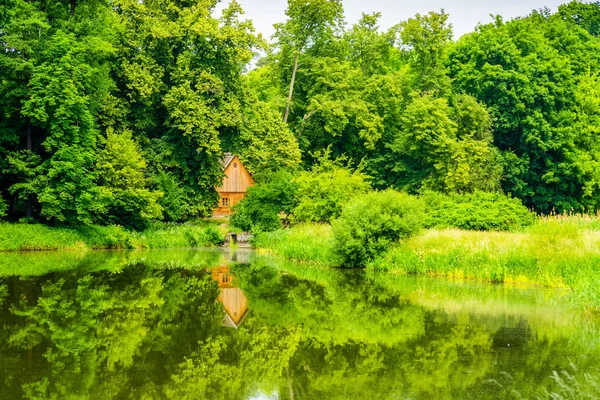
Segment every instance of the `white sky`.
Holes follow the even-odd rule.
[[[552,11],[556,11],[558,5],[569,2],[570,0],[458,0],[414,0],[410,1],[378,0],[361,1],[357,0],[343,0],[346,20],[347,24],[353,24],[361,17],[362,12],[369,13],[378,11],[382,13],[380,21],[380,28],[386,29],[419,13],[424,14],[430,11],[438,11],[443,8],[450,16],[450,21],[454,29],[455,38],[472,31],[478,22],[486,23],[491,21],[489,14],[499,14],[507,20],[530,13],[533,9],[538,9],[548,6]],[[273,32],[272,24],[285,21],[285,10],[287,6],[287,0],[238,0],[245,12],[245,18],[253,20],[255,29],[269,39]],[[230,2],[227,0],[222,0],[219,9]]]

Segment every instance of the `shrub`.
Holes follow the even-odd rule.
[[[165,194],[159,198],[158,203],[163,209],[163,219],[167,222],[178,222],[183,220],[186,212],[185,193],[181,183],[173,174],[166,172],[161,172],[154,176],[154,184],[157,190]]]
[[[298,185],[297,194],[298,205],[293,211],[295,221],[302,222],[320,222],[327,223],[339,217],[343,207],[350,199],[368,192],[371,187],[364,174],[359,171],[352,172],[335,161],[323,161],[311,170],[301,173],[295,181]]]
[[[518,198],[513,198],[502,193],[492,192],[476,192],[468,194],[456,194],[446,195],[434,192],[427,192],[420,197],[426,204],[425,228],[431,228],[435,227],[442,228],[453,227],[468,230],[508,230],[530,225],[535,221],[535,214],[529,211]]]
[[[420,230],[423,222],[423,205],[420,200],[412,196],[390,190],[380,192],[373,192],[354,199],[344,208],[341,217],[333,222],[334,242],[334,251],[340,264],[347,267],[355,267],[364,266],[378,254],[388,249],[390,245],[399,240],[408,238]]]
[[[260,182],[254,186],[248,188],[246,197],[240,202],[233,207],[234,213],[230,220],[231,224],[236,227],[245,231],[259,232],[272,231],[282,227],[280,215],[284,215],[284,223],[295,205],[294,194],[295,196],[295,185],[292,181],[292,176],[289,172],[282,170],[264,178],[264,182]]]
[[[7,215],[8,207],[7,205],[2,198],[1,196],[0,199],[0,218],[2,218],[6,216]]]

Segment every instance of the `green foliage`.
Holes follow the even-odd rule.
[[[589,107],[598,97],[599,85],[593,82],[600,67],[600,59],[589,54],[599,54],[600,41],[571,22],[568,9],[580,8],[576,3],[571,3],[562,14],[548,15],[537,11],[527,17],[504,23],[499,16],[494,23],[479,27],[476,33],[463,36],[451,51],[448,63],[455,88],[473,96],[486,105],[495,119],[494,130],[494,143],[502,153],[505,167],[505,177],[502,184],[504,190],[523,200],[527,206],[548,214],[552,209],[584,211],[598,208],[598,190],[590,188],[598,183],[592,176],[598,171],[599,152],[596,140],[589,139],[597,136],[596,120],[598,111],[597,106]]]
[[[283,222],[287,224],[289,216],[296,203],[295,197],[296,191],[296,184],[293,182],[291,173],[285,170],[280,170],[262,177],[262,183],[260,177],[257,184],[249,188],[245,198],[233,207],[234,213],[229,222],[234,226],[245,231],[251,231],[256,233],[266,231],[271,231],[282,227],[282,220],[280,215],[283,215]]]
[[[254,34],[250,23],[239,19],[242,10],[235,1],[223,11],[221,18],[213,16],[216,3],[211,0],[184,3],[173,1],[164,3],[124,0],[113,3],[90,0],[58,3],[50,8],[44,2],[15,0],[2,15],[0,26],[0,69],[7,72],[0,81],[0,107],[4,111],[0,123],[0,189],[17,197],[9,218],[16,220],[24,216],[51,223],[84,224],[103,221],[141,228],[161,216],[163,206],[165,220],[175,221],[209,215],[218,198],[214,188],[222,179],[221,165],[222,143],[229,145],[242,136],[244,146],[261,158],[254,167],[260,168],[279,151],[290,165],[299,161],[297,146],[288,131],[252,93],[246,93],[241,73],[244,64],[250,61],[253,49],[266,47],[261,38]],[[109,136],[107,147],[98,141],[103,130],[131,136],[128,140]],[[125,187],[117,182],[125,174],[135,185]],[[114,162],[122,165],[120,174],[110,174]],[[160,200],[159,192],[162,188],[174,191]],[[137,142],[140,147],[134,149],[126,140]],[[146,178],[159,189],[150,190]]]
[[[287,126],[281,121],[281,117],[276,111],[271,109],[264,103],[255,98],[249,98],[248,103],[243,111],[244,123],[241,127],[239,141],[236,145],[239,154],[249,172],[253,175],[257,173],[265,174],[282,169],[296,170],[300,164],[300,152],[297,141]]]
[[[430,12],[426,15],[417,14],[414,18],[410,18],[406,21],[399,24],[400,37],[402,44],[408,47],[407,57],[414,76],[416,89],[427,92],[436,92],[443,94],[449,90],[450,80],[447,75],[444,63],[448,46],[452,38],[452,29],[448,21],[449,15],[442,11],[438,13]]]
[[[2,197],[0,197],[0,218],[6,217],[8,209],[8,205],[7,205]]]
[[[470,192],[476,190],[493,190],[499,186],[501,168],[498,153],[491,144],[491,121],[486,109],[472,97],[462,95],[454,97],[452,106],[446,99],[431,96],[412,94],[412,101],[406,108],[401,118],[402,127],[392,143],[388,147],[391,151],[382,158],[388,164],[383,167],[389,170],[388,181],[395,187],[413,193],[428,189],[446,192]]]
[[[319,164],[315,164],[311,170],[300,173],[295,180],[297,187],[296,197],[298,205],[293,209],[294,221],[303,222],[318,222],[329,223],[340,216],[344,205],[354,197],[367,193],[371,187],[365,175],[360,171],[352,171],[347,168],[343,167],[340,160],[332,161],[328,160],[328,152],[324,153]]]
[[[181,184],[171,173],[162,171],[154,176],[154,183],[158,192],[162,192],[163,196],[158,199],[158,204],[162,207],[164,220],[167,222],[178,222],[183,220],[185,215],[185,191],[181,186]]]
[[[299,224],[287,229],[282,229],[271,232],[266,232],[258,234],[255,239],[253,245],[259,249],[267,249],[280,256],[293,260],[317,263],[328,266],[332,264],[333,256],[332,240],[333,236],[331,226],[327,224]]]
[[[334,250],[340,264],[346,267],[359,267],[365,265],[400,240],[406,239],[417,233],[421,228],[424,219],[423,212],[424,204],[416,198],[408,195],[390,190],[380,192],[374,192],[355,198],[344,207],[341,217],[333,222],[334,244]]]
[[[340,181],[361,192],[358,176],[337,170],[318,175],[311,168],[320,162],[311,155],[328,150],[334,159],[345,157],[350,168],[362,170],[376,190],[391,188],[413,194],[431,190],[449,194],[505,191],[538,212],[596,212],[600,207],[600,36],[600,4],[575,1],[560,6],[555,14],[545,9],[505,23],[500,16],[453,43],[449,15],[442,11],[416,15],[387,30],[379,29],[380,13],[364,14],[354,25],[346,26],[341,0],[289,0],[285,21],[276,24],[271,48],[255,30],[236,0],[223,9],[213,0],[176,1],[98,0],[59,1],[50,6],[41,0],[10,0],[0,11],[0,193],[10,206],[4,218],[58,224],[116,223],[141,229],[153,221],[181,222],[209,216],[219,200],[215,190],[224,178],[220,161],[223,151],[236,152],[252,174],[273,173],[279,169],[306,170],[299,178],[297,221],[330,221],[340,213],[337,204],[347,200],[337,186],[326,192],[322,183]],[[278,227],[277,206],[265,211],[259,230]],[[256,51],[266,52],[253,71],[244,74]],[[248,227],[257,216],[238,219],[238,224]]]
[[[139,229],[147,227],[152,220],[156,220],[162,217],[162,209],[157,202],[163,193],[148,190],[144,171],[146,167],[146,163],[142,156],[139,148],[133,140],[129,131],[119,134],[109,128],[104,148],[99,152],[96,163],[96,170],[99,175],[100,194],[103,207],[104,221],[110,224],[116,224]]]
[[[592,35],[598,37],[600,36],[600,2],[596,1],[596,2],[585,3],[578,0],[574,0],[569,3],[558,6],[558,13],[560,17],[569,22],[580,26],[588,31]]]
[[[535,219],[535,214],[528,210],[519,199],[513,198],[498,192],[493,193],[477,192],[469,194],[454,194],[448,195],[432,192],[426,192],[420,197],[426,203],[426,216],[424,226],[428,228],[446,228],[451,227],[469,230],[512,230],[531,225]]]
[[[139,232],[131,231],[119,226],[101,226],[93,225],[74,227],[50,227],[39,224],[16,224],[0,223],[0,251],[64,250],[89,249],[124,249],[147,248],[186,248],[222,245],[223,235],[215,225],[175,225],[169,224],[149,228]]]

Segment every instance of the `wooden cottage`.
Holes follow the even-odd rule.
[[[225,311],[223,325],[227,327],[232,327],[237,329],[243,321],[248,311],[248,302],[242,290],[232,285],[233,277],[230,273],[230,268],[227,266],[222,266],[211,270],[212,278],[217,281],[220,291],[218,301],[222,303]]]
[[[213,210],[215,215],[227,215],[232,214],[231,207],[245,197],[247,188],[254,184],[253,178],[240,161],[238,156],[231,153],[224,153],[222,164],[225,175],[222,186],[215,188],[220,195],[219,203],[219,207]]]

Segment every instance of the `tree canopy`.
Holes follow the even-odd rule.
[[[238,3],[232,0],[217,16],[217,0],[167,1],[102,0],[58,1],[49,5],[41,0],[13,0],[0,10],[0,198],[0,218],[60,224],[114,223],[136,228],[157,220],[180,221],[209,215],[218,202],[216,188],[224,177],[220,161],[223,152],[236,152],[252,174],[272,173],[285,168],[294,174],[314,167],[314,154],[328,149],[333,159],[346,158],[350,170],[360,169],[375,189],[391,188],[414,194],[432,190],[448,194],[505,191],[539,213],[570,211],[596,212],[600,207],[600,3],[574,1],[560,6],[555,14],[545,8],[507,22],[499,15],[456,41],[444,10],[415,15],[385,31],[379,28],[381,13],[365,14],[354,24],[346,24],[341,0],[289,0],[285,20],[276,25],[271,45],[255,30]]]

